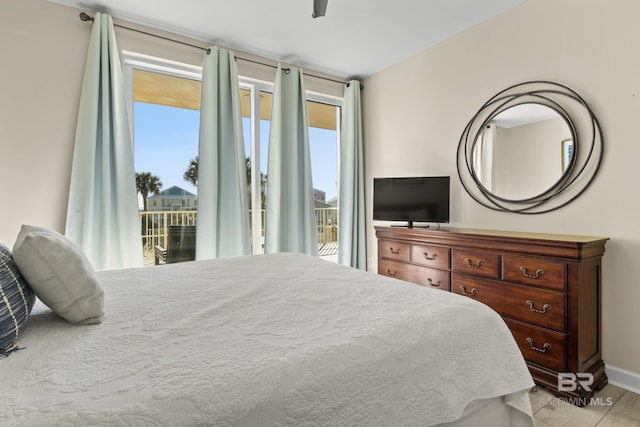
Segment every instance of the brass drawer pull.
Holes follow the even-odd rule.
[[[468,296],[474,296],[477,294],[478,290],[478,289],[474,287],[474,288],[471,289],[471,292],[467,292],[465,286],[461,285],[460,288],[462,292],[463,295]]]
[[[544,275],[544,270],[542,269],[537,269],[535,274],[534,275],[530,274],[527,273],[527,268],[522,266],[521,265],[520,269],[523,273],[524,276],[528,278],[532,278],[534,279],[539,278],[543,273]]]
[[[533,350],[543,353],[546,353],[547,351],[552,349],[552,345],[548,343],[544,343],[542,348],[536,347],[532,338],[527,338],[526,340],[530,345]]]
[[[390,269],[386,268],[385,271],[386,272],[388,276],[392,277],[396,277],[397,273],[397,271],[391,271]]]
[[[526,303],[528,304],[531,311],[534,312],[543,314],[550,310],[552,308],[550,304],[544,304],[542,310],[534,308],[534,304],[531,300],[527,300]]]
[[[442,281],[440,281],[434,282],[431,278],[427,278],[427,280],[430,286],[435,287],[440,287],[442,285]]]
[[[465,262],[467,266],[467,267],[475,269],[481,268],[480,267],[483,263],[483,261],[482,260],[478,260],[475,264],[472,264],[471,260],[469,258],[465,258]]]
[[[430,257],[428,253],[427,252],[423,252],[423,255],[426,260],[435,260],[437,258],[437,254],[434,254]]]
[[[394,251],[393,247],[391,247],[389,248],[391,253],[395,255],[399,254],[400,250],[400,248],[398,248]]]

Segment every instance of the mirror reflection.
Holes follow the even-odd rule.
[[[512,200],[525,200],[540,195],[552,187],[560,180],[570,159],[573,145],[571,129],[561,115],[553,109],[542,104],[526,103],[507,108],[495,116],[482,132],[478,133],[472,153],[472,165],[477,179],[490,193],[502,198]]]

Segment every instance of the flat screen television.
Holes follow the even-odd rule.
[[[450,193],[450,176],[441,176],[439,177],[406,177],[384,178],[374,178],[373,205],[373,220],[406,221],[409,227],[413,227],[414,222],[449,223]]]

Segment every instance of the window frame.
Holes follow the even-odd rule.
[[[260,164],[262,154],[260,147],[260,92],[274,93],[274,83],[242,76],[238,76],[240,90],[249,90],[251,101],[250,132],[251,186],[251,208],[259,205],[260,209],[251,209],[252,254],[262,253],[262,231],[261,186],[260,179],[261,175]],[[122,54],[125,96],[128,111],[129,127],[132,144],[135,144],[134,137],[134,101],[133,74],[134,70],[139,70],[158,73],[181,78],[185,78],[202,82],[202,67],[137,53],[124,50]],[[336,139],[337,181],[339,184],[341,127],[341,114],[343,103],[343,98],[312,91],[306,90],[305,97],[307,102],[316,102],[336,107]]]

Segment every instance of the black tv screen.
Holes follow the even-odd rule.
[[[440,177],[408,177],[386,178],[374,178],[373,205],[373,220],[407,221],[410,228],[416,222],[426,222],[445,223],[449,222],[450,180],[450,176]]]

